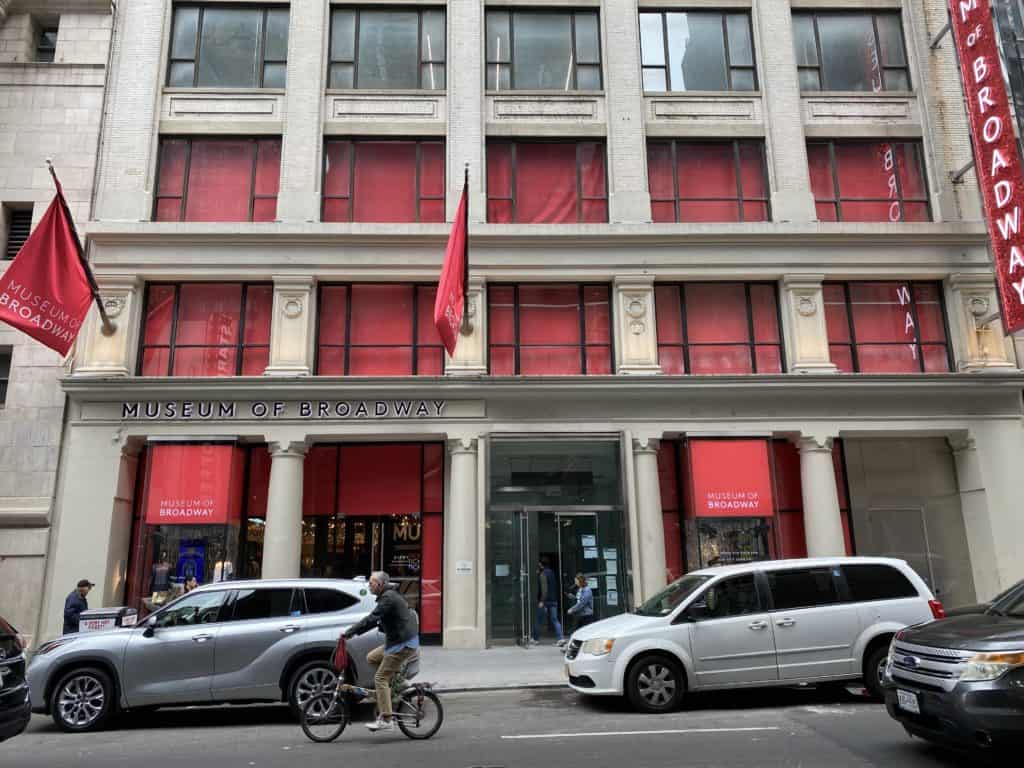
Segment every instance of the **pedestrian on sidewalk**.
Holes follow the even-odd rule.
[[[568,614],[575,618],[575,632],[594,621],[593,598],[593,592],[582,573],[577,573],[575,577],[576,591],[575,604],[568,609]],[[563,645],[567,642],[563,639],[559,644]]]
[[[79,629],[81,612],[88,610],[88,605],[86,597],[94,584],[85,578],[78,581],[76,589],[69,593],[65,601],[63,620],[63,634],[77,633]]]
[[[542,556],[538,565],[538,607],[536,619],[532,632],[532,644],[540,644],[540,625],[546,621],[550,624],[556,636],[556,645],[562,644],[563,638],[562,628],[558,616],[558,599],[559,591],[556,577],[547,558]]]

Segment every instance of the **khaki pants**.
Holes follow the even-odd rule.
[[[409,658],[416,654],[416,649],[406,647],[394,654],[385,654],[385,645],[381,645],[369,652],[366,657],[369,664],[378,667],[375,674],[376,700],[380,715],[383,719],[390,720],[392,715],[392,707],[390,686],[395,675]]]

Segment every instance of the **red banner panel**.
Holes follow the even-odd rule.
[[[341,476],[338,498],[338,514],[364,516],[411,514],[421,512],[422,450],[419,444],[394,444],[382,443],[377,445],[344,446],[340,448]]]
[[[689,441],[690,460],[694,508],[694,514],[699,517],[765,517],[774,515],[774,509],[767,440],[698,439]]]
[[[243,460],[243,452],[235,446],[227,444],[153,444],[149,451],[149,467],[145,503],[145,523],[160,525],[214,525],[237,521],[240,517],[242,496],[239,475]]]
[[[1003,325],[1008,334],[1024,327],[1024,235],[1021,231],[1021,209],[1024,193],[1020,158],[1005,86],[989,0],[950,0],[951,24],[957,48],[974,145],[975,173],[981,188],[1001,300]]]

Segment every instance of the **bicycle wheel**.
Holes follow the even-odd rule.
[[[442,704],[436,694],[429,690],[413,688],[402,694],[398,703],[395,714],[395,718],[400,729],[408,737],[412,739],[427,739],[434,735],[440,728],[444,718],[444,712]]]
[[[306,736],[313,741],[323,743],[333,741],[343,732],[349,722],[349,713],[348,706],[343,697],[335,696],[335,692],[324,692],[314,695],[308,700],[303,708],[301,718],[301,727]]]

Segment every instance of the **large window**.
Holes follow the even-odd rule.
[[[328,88],[337,89],[412,89],[443,90],[445,86],[445,11],[440,8],[418,9],[406,6],[386,8],[334,8],[332,13]]]
[[[717,222],[766,221],[769,217],[769,200],[767,178],[762,141],[702,142],[674,141],[649,141],[647,148],[652,217],[654,222]]]
[[[491,285],[488,292],[490,374],[495,375],[549,375],[612,374],[610,290],[606,285],[560,284]]]
[[[906,91],[911,88],[899,11],[885,12],[851,12],[793,13],[794,43],[801,91]]]
[[[173,87],[285,88],[289,16],[288,8],[280,6],[266,7],[219,5],[194,6],[176,5],[174,11],[167,84]]]
[[[847,283],[825,283],[824,290],[827,330],[832,362],[843,372],[891,373],[896,372],[945,372],[951,370],[940,284],[927,282],[851,282]]]
[[[179,284],[149,284],[146,291],[142,348],[139,359],[139,374],[145,376],[213,376],[262,375],[268,365],[273,288],[270,284],[240,283],[183,283]]]
[[[195,139],[176,138],[161,140],[154,221],[199,221],[218,222],[241,221],[274,221],[276,217],[281,157],[281,139]]]
[[[668,374],[735,374],[784,372],[779,317],[775,285],[767,283],[704,283],[694,282],[675,285],[657,284],[655,290],[659,361],[662,371]]]
[[[489,141],[487,145],[487,175],[488,221],[495,223],[551,223],[606,222],[608,218],[605,158],[605,145],[600,142],[531,142]]]
[[[329,140],[325,146],[322,220],[326,222],[445,222],[444,188],[445,184],[444,142],[440,140]]]
[[[599,24],[597,10],[565,11],[532,10],[528,11],[488,10],[486,14],[486,88],[491,91],[518,90],[599,90],[602,86]]]
[[[807,148],[810,173],[818,220],[823,221],[912,221],[929,221],[931,217],[921,144],[917,142],[830,141],[808,143]]]
[[[440,375],[444,374],[444,350],[432,318],[437,287],[406,284],[351,284],[347,285],[325,285],[320,288],[317,369],[319,375],[385,376]]]
[[[748,12],[694,11],[644,11],[639,14],[642,52],[643,89],[648,92],[681,91],[751,91],[757,88],[750,19]]]

